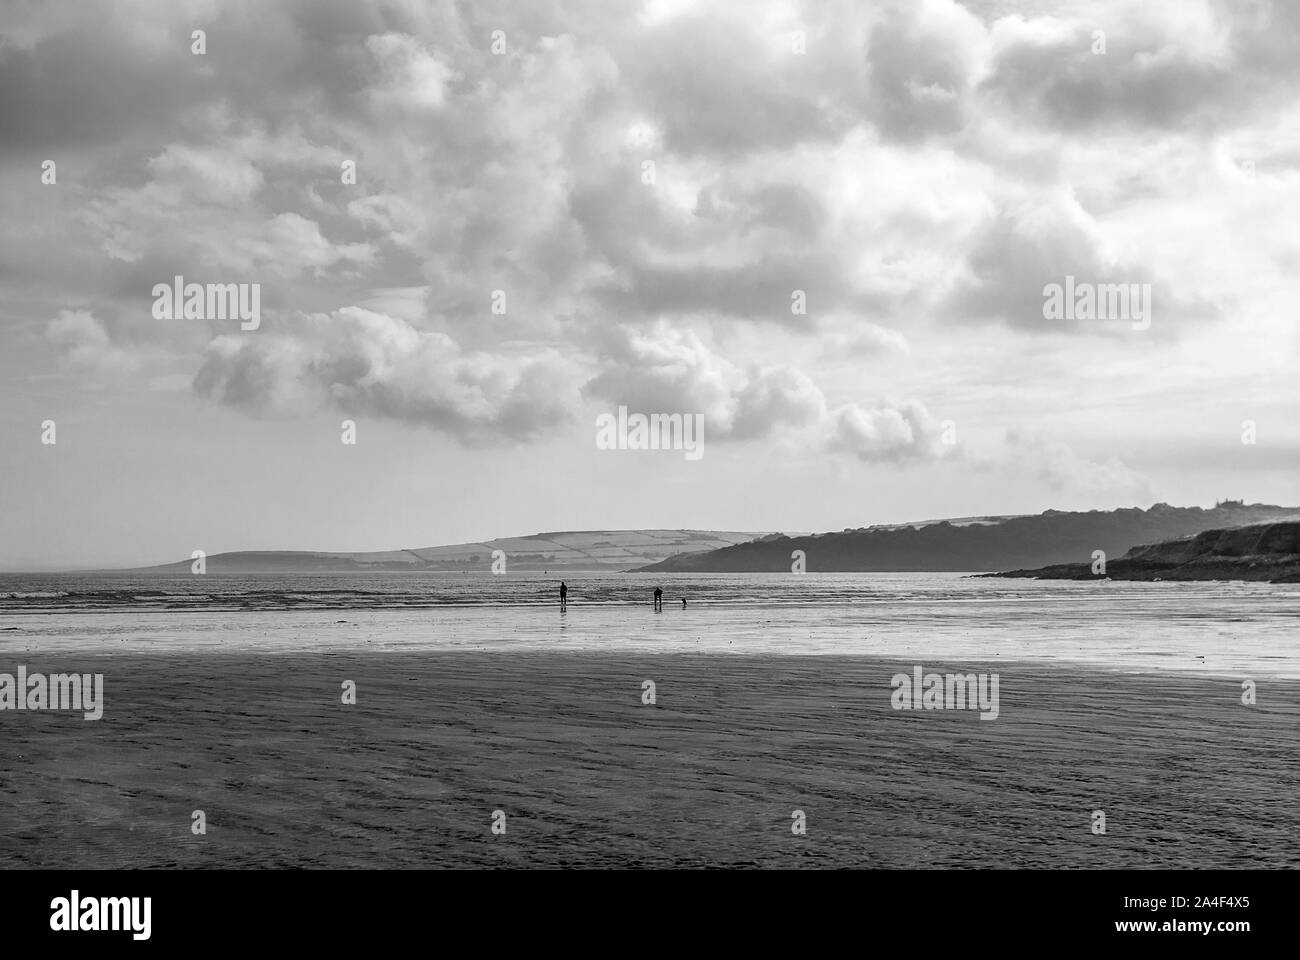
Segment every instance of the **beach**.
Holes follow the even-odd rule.
[[[105,709],[97,722],[63,711],[4,711],[0,863],[4,868],[517,867],[1203,868],[1300,866],[1300,682],[1260,678],[1254,705],[1243,705],[1239,678],[1114,670],[1017,660],[947,662],[931,658],[593,651],[322,651],[266,654],[200,650],[94,653],[45,649],[22,654],[28,671],[103,673]],[[995,671],[1001,680],[999,716],[986,721],[973,709],[895,710],[890,678],[920,664],[928,671]],[[356,704],[343,704],[344,681],[355,682]],[[204,811],[206,834],[190,830],[196,810]],[[796,810],[804,812],[806,835],[792,833]],[[1094,810],[1104,812],[1106,833],[1093,833]],[[643,702],[646,680],[654,682],[654,705]]]

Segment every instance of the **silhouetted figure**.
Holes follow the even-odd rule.
[[[687,600],[683,597],[681,601],[682,603],[682,608],[685,609],[687,605]]]
[[[559,591],[560,599],[560,604],[562,608],[566,606],[567,602],[567,585],[562,580]]]
[[[656,587],[654,591],[654,606],[656,610],[661,609],[662,605],[662,588]]]

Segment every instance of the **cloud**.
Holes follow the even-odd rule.
[[[440,108],[446,101],[448,83],[455,75],[453,70],[416,38],[408,35],[390,32],[366,38],[366,48],[377,63],[381,81],[371,89],[371,94],[380,104],[391,104],[407,110],[423,110]]]
[[[1150,502],[1154,497],[1154,485],[1148,477],[1130,468],[1117,458],[1111,457],[1103,461],[1094,461],[1078,456],[1063,442],[1052,440],[1041,434],[1012,430],[1007,433],[1009,464],[1019,473],[1032,475],[1051,490],[1084,497],[1093,503],[1098,499],[1129,505],[1135,502]]]
[[[1158,335],[1186,331],[1187,326],[1221,318],[1218,305],[1193,293],[1183,294],[1174,291],[1150,266],[1125,261],[1111,253],[1099,226],[1068,190],[1057,190],[1051,194],[1004,207],[976,235],[959,274],[939,309],[954,322],[1001,322],[1013,328],[1037,333],[1080,332],[1127,334],[1133,330],[1129,324],[1087,319],[1048,319],[1044,318],[1045,286],[1064,283],[1068,275],[1085,284],[1151,284],[1151,322]]]
[[[190,144],[177,143],[166,146],[161,153],[149,159],[145,165],[152,177],[153,199],[173,205],[210,203],[230,205],[250,202],[264,183],[262,172],[238,152],[217,147],[197,147]]]
[[[293,211],[272,212],[259,206],[258,195],[265,178],[251,161],[220,145],[171,144],[145,163],[150,178],[139,187],[110,187],[88,202],[80,216],[108,257],[130,263],[145,261],[158,264],[159,280],[167,279],[173,269],[192,276],[204,272],[203,282],[227,282],[264,276],[287,277],[306,272],[314,275],[373,262],[376,252],[372,244],[339,242],[326,238],[318,222]]]
[[[821,451],[847,454],[865,462],[897,464],[944,458],[953,452],[939,441],[942,427],[917,400],[873,406],[854,402],[831,410],[821,389],[809,376],[788,365],[738,367],[713,351],[692,331],[675,330],[661,324],[643,332],[624,327],[605,338],[605,370],[585,385],[583,395],[644,413],[703,413],[711,438],[721,442],[757,441],[782,433],[804,438],[806,445]]]
[[[813,75],[801,69],[800,59],[791,53],[790,31],[763,33],[748,14],[715,10],[678,16],[650,28],[638,41],[638,54],[628,57],[628,81],[643,99],[662,134],[665,148],[685,156],[732,156],[819,139],[834,139],[851,125],[851,113],[830,109]],[[832,51],[813,42],[817,56],[825,56]],[[839,82],[851,84],[853,73],[840,73]]]
[[[752,369],[744,371],[710,349],[693,330],[674,329],[663,323],[643,331],[623,326],[599,334],[598,348],[601,371],[584,385],[582,395],[641,412],[703,414],[711,436],[720,441],[765,436],[781,422],[806,418],[807,385],[790,373]]]
[[[547,350],[514,357],[466,352],[446,334],[419,329],[403,320],[355,307],[346,307],[329,314],[300,315],[267,334],[216,337],[209,345],[193,386],[197,395],[256,415],[293,416],[328,407],[348,414],[386,417],[438,429],[471,444],[503,440],[533,440],[554,432],[571,419],[576,393],[572,390],[573,374],[563,359]]]
[[[885,136],[902,141],[918,141],[932,135],[955,134],[964,126],[969,105],[969,90],[986,41],[984,25],[964,7],[950,0],[928,0],[891,10],[872,30],[866,52],[870,70],[869,115]]]
[[[391,192],[371,195],[349,202],[347,208],[347,214],[360,223],[383,233],[389,241],[399,246],[410,247],[415,245],[425,224],[424,219],[413,205],[400,195]]]
[[[744,370],[712,351],[696,333],[659,324],[644,332],[622,326],[605,334],[602,340],[601,372],[582,387],[585,396],[646,413],[703,413],[711,437],[718,441],[761,439],[782,426],[804,426],[821,418],[826,404],[820,392],[809,379],[791,368],[751,366]]]
[[[849,404],[836,409],[830,417],[833,430],[829,443],[830,449],[847,453],[865,462],[881,462],[899,464],[911,461],[934,461],[952,455],[955,448],[942,443],[942,424],[928,413],[924,405],[917,401],[901,401],[873,407],[860,404]]]
[[[736,439],[761,438],[785,426],[798,427],[817,422],[825,416],[825,400],[821,391],[808,376],[790,366],[754,368],[748,380],[736,396],[735,416],[731,424],[730,435]]]
[[[46,338],[59,352],[60,365],[66,372],[109,377],[118,377],[134,372],[140,366],[140,356],[113,343],[111,336],[103,323],[86,310],[63,309],[46,325]]]
[[[978,93],[994,107],[1046,128],[1075,132],[1111,129],[1139,132],[1146,137],[1159,130],[1178,130],[1194,124],[1200,132],[1231,129],[1294,97],[1300,70],[1292,53],[1300,37],[1300,16],[1287,0],[1270,0],[1239,6],[1193,0],[1178,5],[1175,17],[1159,6],[1104,5],[1086,16],[1080,11],[1070,19],[1006,17],[992,27],[993,52]],[[1093,53],[1095,30],[1105,34],[1105,54]]]
[[[1042,125],[1069,129],[1109,125],[1176,126],[1187,122],[1191,115],[1216,105],[1228,81],[1227,62],[1206,60],[1172,42],[1164,44],[1147,30],[1131,35],[1117,24],[1106,32],[1107,53],[1093,54],[1092,26],[1077,22],[1052,32],[1007,28],[999,38],[1004,42],[980,91],[1005,109]]]

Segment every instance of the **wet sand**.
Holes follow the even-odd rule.
[[[975,711],[894,711],[889,678],[915,663],[859,657],[650,654],[427,652],[289,655],[192,653],[115,656],[28,654],[28,672],[103,672],[106,704],[103,720],[87,723],[79,713],[0,711],[0,867],[519,867],[1300,867],[1300,682],[1261,679],[1256,706],[1241,705],[1240,679],[1126,674],[1002,661],[993,664],[922,662],[928,672],[996,671],[1000,676],[1000,716],[983,722]],[[357,705],[340,703],[344,680],[357,683]],[[192,810],[206,813],[207,835],[191,833]],[[1091,832],[1094,809],[1106,812],[1106,835]],[[656,705],[642,704],[642,682],[655,681]],[[795,809],[806,814],[807,835],[790,831]],[[495,810],[505,811],[505,835],[491,833]]]

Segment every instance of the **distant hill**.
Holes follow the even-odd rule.
[[[673,554],[686,555],[733,545],[763,534],[748,532],[650,529],[644,530],[556,532],[478,542],[379,552],[243,551],[209,555],[205,560],[207,573],[273,573],[395,571],[491,571],[494,550],[504,551],[508,571],[620,571],[664,559]],[[192,561],[188,560],[138,569],[144,573],[189,573]]]
[[[900,527],[873,527],[807,536],[772,535],[710,551],[680,555],[640,568],[646,572],[791,572],[793,550],[804,550],[808,572],[986,572],[1089,561],[1095,549],[1117,558],[1134,545],[1188,536],[1212,529],[1300,519],[1300,508],[1228,502],[1209,509],[1158,504],[1147,510],[1132,508],[1109,511],[1069,512],[1049,510],[1041,514],[1003,518],[969,518]]]
[[[1147,545],[1135,546],[1122,556],[1108,561],[1104,573],[1093,573],[1092,563],[1055,565],[1033,570],[1019,570],[990,576],[1048,579],[1178,580],[1240,580],[1300,583],[1300,522],[1281,522],[1203,531],[1193,536]]]

